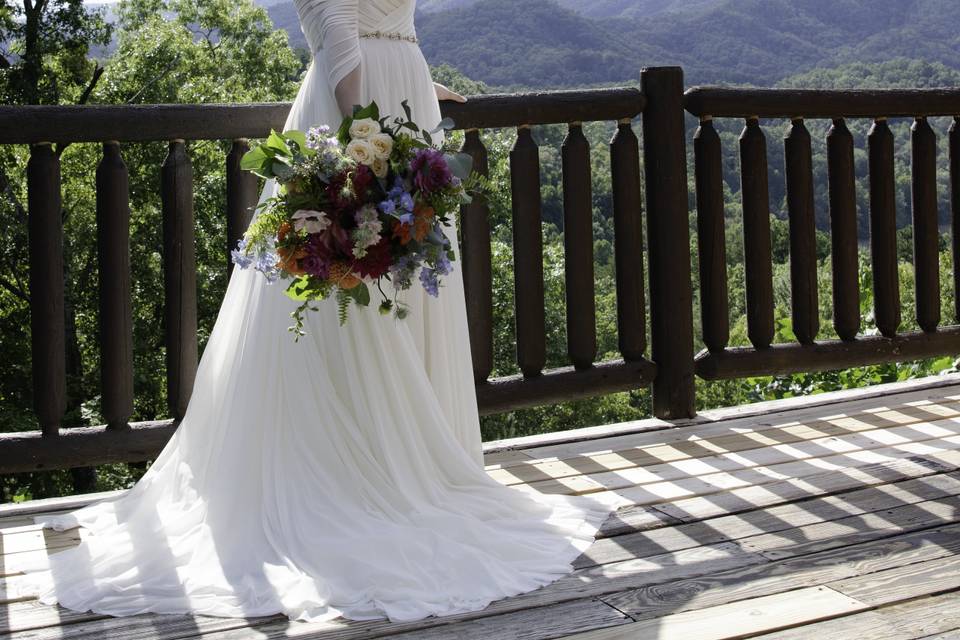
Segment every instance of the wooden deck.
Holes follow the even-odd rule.
[[[85,501],[78,498],[0,507],[3,582],[0,586],[0,636],[18,638],[205,638],[211,640],[273,638],[524,639],[574,638],[580,640],[656,639],[715,640],[738,638],[861,640],[960,638],[960,377],[949,377],[741,408],[708,414],[680,428],[653,420],[487,445],[488,473],[505,484],[525,484],[545,492],[579,493],[616,492],[632,501],[605,524],[598,540],[577,562],[574,573],[538,591],[498,602],[478,613],[402,624],[336,621],[319,624],[292,623],[281,617],[252,620],[150,615],[118,619],[41,605],[17,589],[18,569],[33,554],[46,554],[77,543],[78,530],[58,533],[32,526],[31,512],[62,510]]]

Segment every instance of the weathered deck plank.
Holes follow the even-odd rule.
[[[597,437],[562,436],[526,439],[515,448],[501,442],[486,454],[490,476],[525,491],[582,493],[627,504],[603,526],[598,540],[575,564],[575,572],[537,591],[493,603],[483,611],[407,623],[336,621],[307,624],[276,617],[251,620],[149,615],[120,619],[44,606],[23,591],[21,572],[48,554],[79,543],[82,528],[57,533],[32,524],[34,513],[69,510],[90,502],[83,496],[0,508],[0,637],[39,639],[73,637],[134,639],[203,637],[212,640],[289,637],[346,640],[355,638],[544,640],[563,637],[580,640],[645,637],[655,632],[657,638],[802,638],[827,635],[834,639],[949,637],[960,624],[953,619],[960,591],[960,385],[952,381],[915,390],[905,385],[889,396],[847,394],[852,399],[820,407],[811,401],[787,403],[801,408],[778,410],[774,403],[767,415],[732,411],[720,418],[702,417],[679,429],[665,424],[619,425],[589,430]],[[889,635],[906,628],[911,635]]]

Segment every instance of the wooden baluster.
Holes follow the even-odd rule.
[[[871,252],[875,323],[882,335],[891,338],[896,336],[901,319],[897,250],[894,139],[886,119],[878,119],[872,126],[868,136],[870,185],[870,206]]]
[[[249,149],[249,145],[246,139],[237,139],[232,142],[231,149],[227,156],[226,165],[227,244],[226,257],[228,278],[232,274],[233,268],[231,253],[236,247],[250,223],[258,198],[257,190],[258,184],[256,176],[252,173],[241,169],[240,164],[243,156]]]
[[[475,383],[485,382],[492,372],[494,355],[493,338],[493,311],[491,233],[489,221],[489,207],[484,195],[476,195],[470,204],[464,205],[461,210],[461,237],[464,285]],[[473,160],[473,170],[483,176],[488,176],[488,154],[477,129],[467,130],[461,151],[471,156]]]
[[[517,345],[517,362],[525,377],[540,376],[546,361],[545,317],[543,269],[539,149],[528,125],[518,127],[517,139],[510,153],[514,248],[515,298]]]
[[[103,144],[103,157],[96,171],[96,202],[99,276],[99,322],[101,349],[101,373],[102,413],[110,429],[129,429],[128,421],[134,410],[133,383],[133,356],[129,237],[130,210],[129,201],[128,172],[122,158],[119,143],[112,141]]]
[[[34,406],[43,435],[47,437],[57,437],[66,406],[65,327],[63,266],[63,243],[60,162],[50,143],[40,143],[32,146],[27,168],[29,257],[30,267],[31,349],[32,357]]]
[[[802,119],[794,119],[784,142],[785,152],[786,186],[790,239],[790,258],[792,309],[792,324],[794,333],[801,344],[812,344],[816,339],[819,329],[815,212],[812,161],[811,138]]]
[[[701,319],[704,343],[711,352],[719,352],[725,350],[729,340],[729,307],[727,277],[724,196],[721,140],[708,115],[702,119],[694,137],[700,289],[701,303]]]
[[[912,129],[912,198],[916,315],[918,324],[924,332],[936,331],[940,318],[939,243],[936,162],[936,137],[926,118],[917,118]]]
[[[171,141],[161,174],[161,194],[163,217],[166,343],[167,351],[167,386],[169,410],[175,419],[182,419],[185,414],[192,390],[197,364],[197,320],[196,271],[193,212],[193,177],[192,168],[183,140]]]
[[[951,202],[952,246],[955,314],[958,323],[960,323],[960,117],[956,117],[949,130],[949,145]]]
[[[828,152],[829,196],[831,225],[834,328],[840,338],[846,341],[855,340],[860,328],[860,311],[857,216],[853,138],[843,119],[835,119],[827,137]]]
[[[653,387],[653,410],[657,417],[667,419],[691,417],[695,414],[695,382],[694,375],[691,264],[689,230],[688,195],[683,86],[683,70],[677,67],[645,68],[641,74],[641,87],[648,101],[643,114],[644,155],[651,318],[652,359],[658,365]]]
[[[618,328],[618,348],[626,361],[643,359],[646,348],[646,319],[644,281],[642,215],[642,197],[638,140],[632,128],[630,119],[619,121],[617,129],[610,143],[614,231],[615,266]]]
[[[746,290],[748,337],[756,349],[768,348],[773,341],[774,330],[771,241],[766,140],[757,118],[749,118],[740,138],[741,170],[741,186],[743,213],[744,258],[746,275]]]
[[[597,354],[595,309],[593,242],[592,187],[589,143],[583,133],[581,123],[572,123],[561,148],[563,185],[566,308],[568,355],[576,369],[586,369],[592,366]]]

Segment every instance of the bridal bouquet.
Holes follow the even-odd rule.
[[[375,285],[381,294],[380,313],[406,317],[408,308],[396,298],[396,293],[410,288],[416,277],[429,295],[438,296],[441,278],[451,272],[454,253],[443,228],[450,225],[456,210],[469,200],[466,184],[472,159],[464,154],[443,151],[433,145],[431,134],[453,126],[447,118],[432,133],[412,122],[409,106],[403,102],[405,117],[381,117],[376,102],[358,109],[334,132],[327,126],[272,134],[243,157],[241,167],[280,184],[276,195],[263,203],[260,211],[231,257],[240,268],[253,267],[271,281],[288,281],[286,294],[301,304],[292,315],[296,324],[290,330],[303,336],[304,313],[315,308],[311,303],[333,296],[337,300],[340,324],[346,323],[349,304],[370,305],[370,287]],[[393,296],[388,296],[381,285],[385,278],[393,284]]]

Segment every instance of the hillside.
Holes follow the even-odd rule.
[[[879,62],[904,57],[938,62],[960,69],[960,15],[953,10],[955,0],[724,0],[700,5],[700,11],[664,12],[644,17],[587,18],[550,0],[525,0],[520,11],[514,0],[479,0],[465,6],[419,15],[418,29],[427,58],[432,64],[449,63],[476,79],[498,86],[567,86],[635,81],[639,68],[646,65],[682,64],[691,82],[771,84],[806,70],[852,62]],[[670,0],[605,0],[589,5],[591,14],[620,4],[625,10],[658,1],[665,7]]]
[[[588,17],[611,17],[622,16],[637,17],[650,16],[665,13],[696,12],[720,3],[724,0],[596,0],[592,2],[583,2],[583,0],[558,0],[562,6]],[[484,0],[419,0],[418,9],[424,12],[434,12],[464,7]]]

